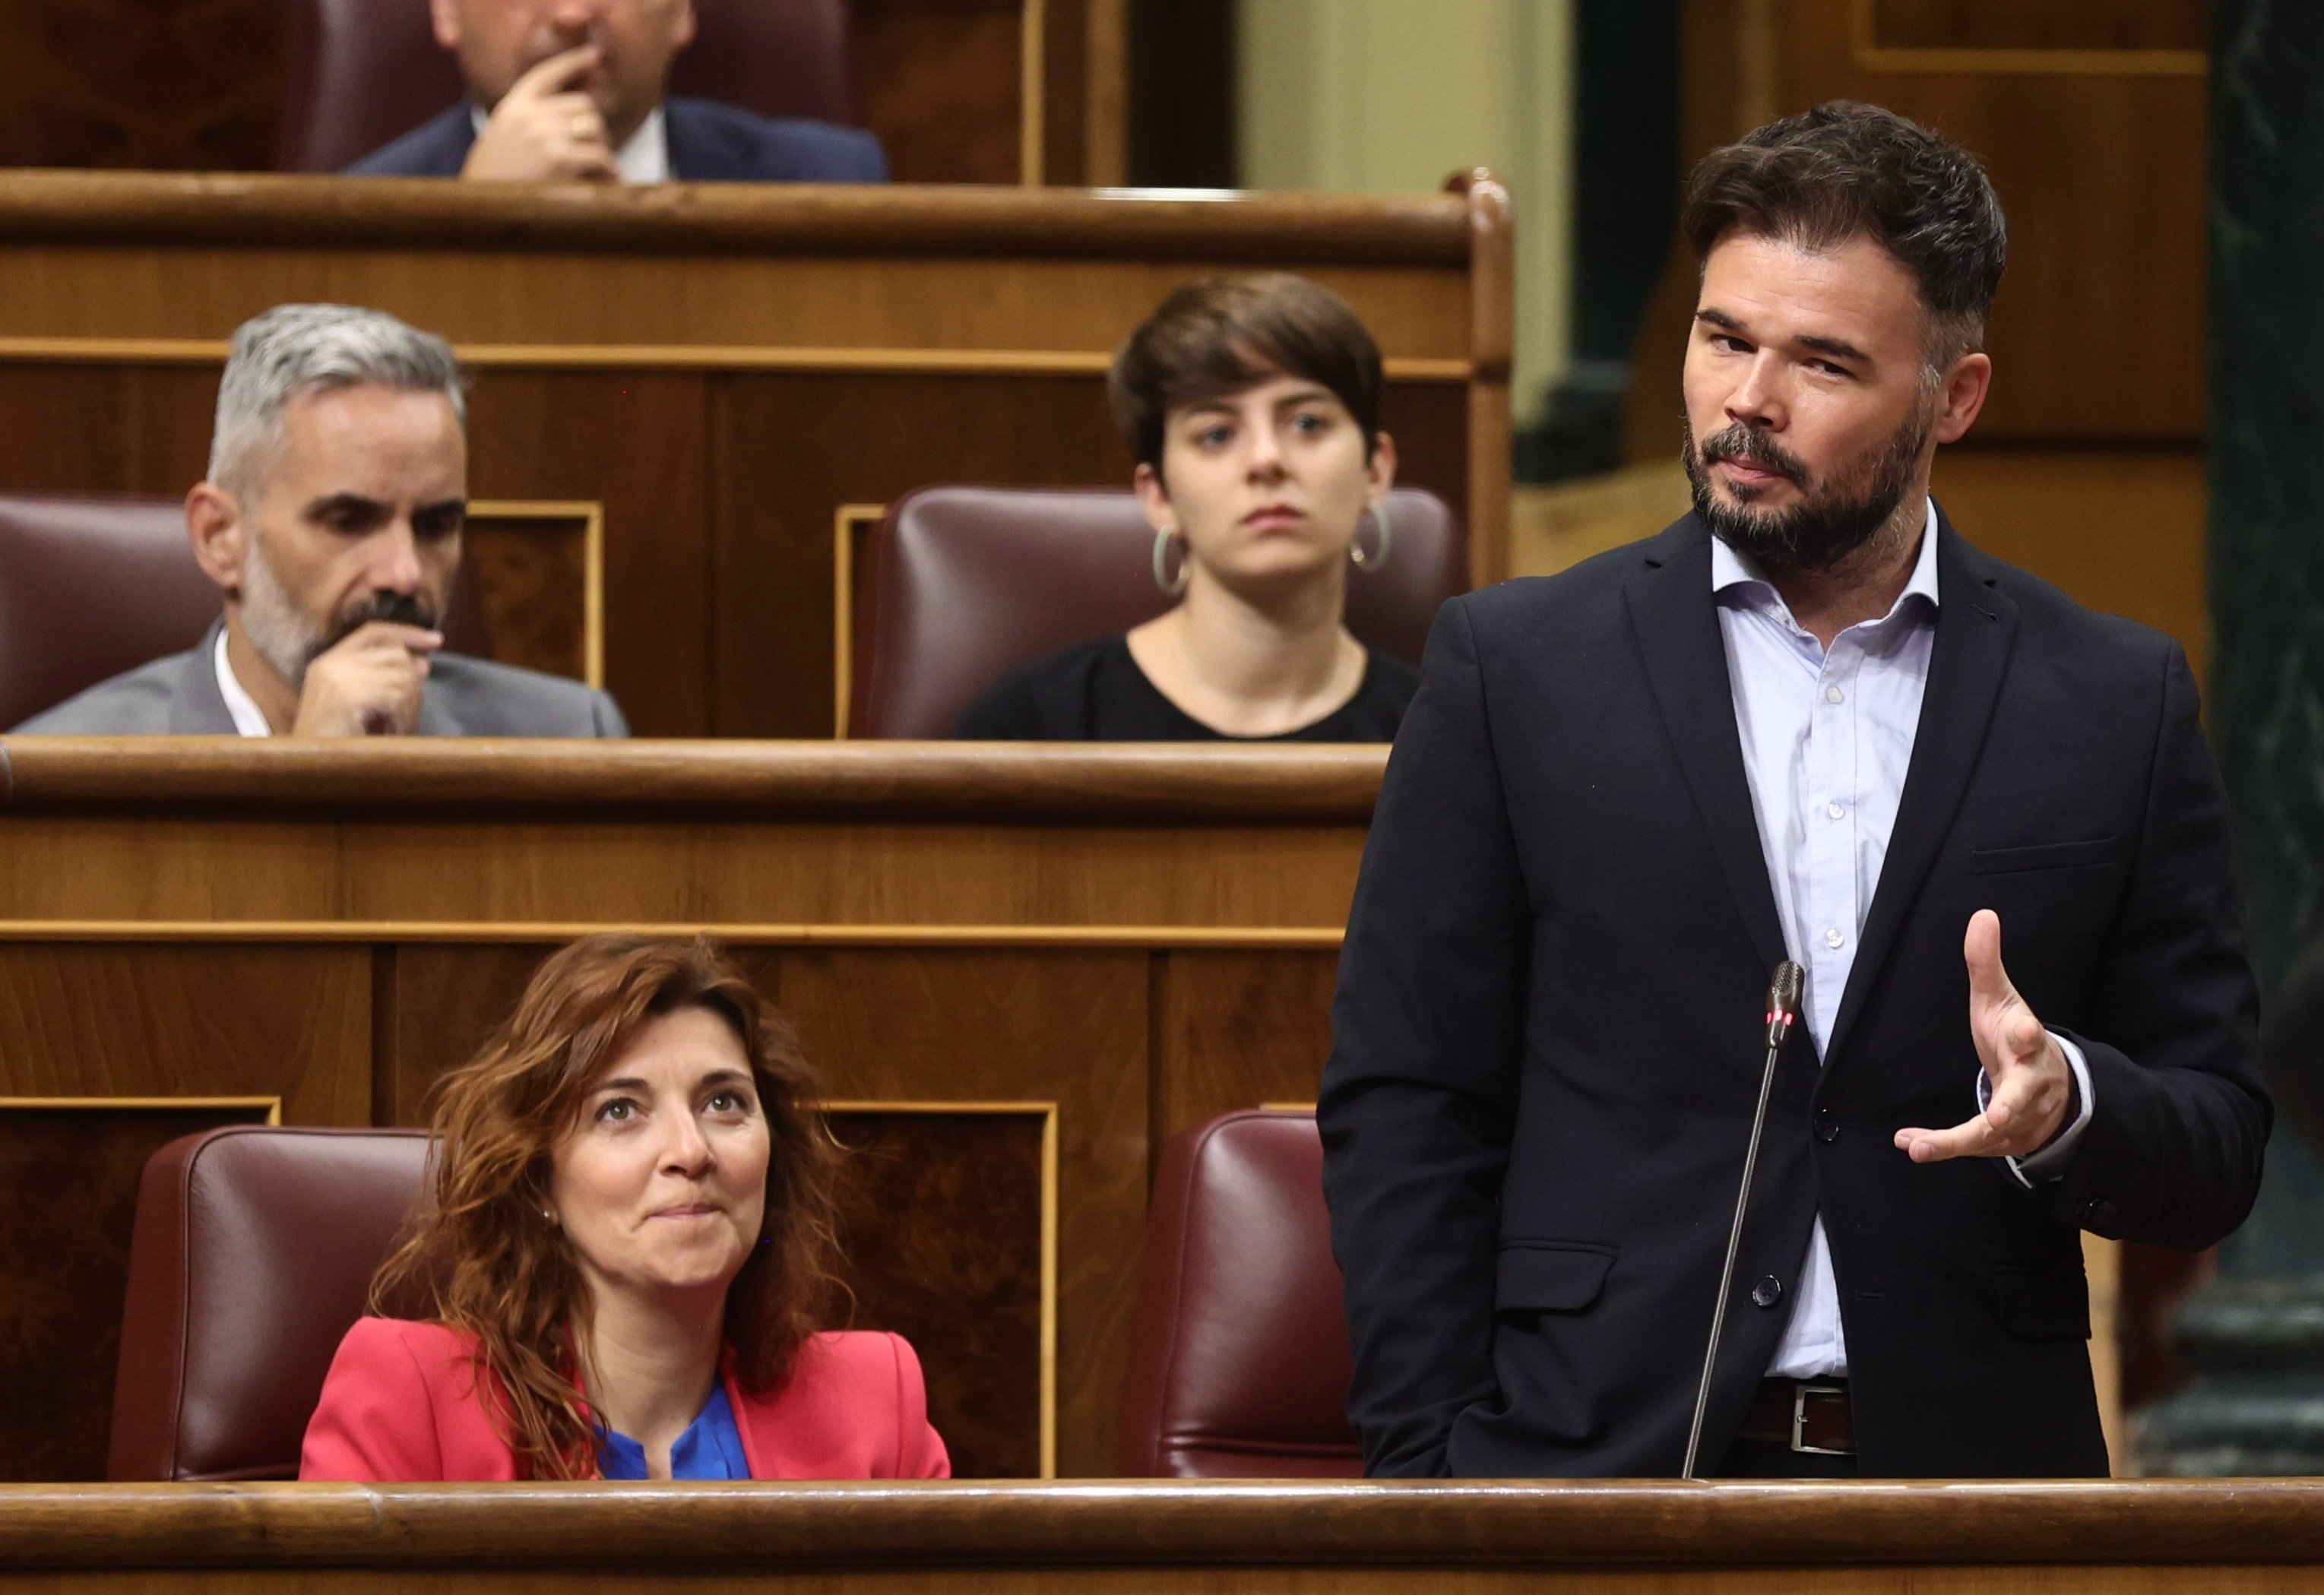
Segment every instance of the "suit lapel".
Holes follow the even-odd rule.
[[[235,735],[238,731],[218,685],[215,651],[224,622],[216,621],[195,649],[182,657],[182,666],[172,690],[169,713],[169,730],[171,734],[203,735]]]
[[[1708,530],[1691,513],[1646,547],[1646,566],[1625,590],[1647,679],[1671,742],[1736,905],[1763,965],[1770,970],[1787,957],[1742,757],[1730,678],[1712,595]]]
[[[1914,899],[1950,829],[1981,752],[2016,630],[2017,606],[1997,585],[1997,572],[1992,562],[1960,540],[1939,510],[1938,609],[1930,669],[1906,778],[1882,868],[1827,1049],[1827,1065],[1837,1060]]]

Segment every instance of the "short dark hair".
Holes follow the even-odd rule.
[[[1335,292],[1295,273],[1273,272],[1220,275],[1177,289],[1133,332],[1116,355],[1108,380],[1109,399],[1117,426],[1139,463],[1160,469],[1167,418],[1171,410],[1232,394],[1279,374],[1315,381],[1340,400],[1362,432],[1368,459],[1377,438],[1382,364],[1378,346],[1351,307]]]
[[[1702,261],[1722,238],[1737,230],[1820,251],[1860,236],[1874,240],[1913,274],[1930,314],[1932,362],[1941,365],[1978,346],[2007,259],[2006,225],[1997,197],[1976,158],[1941,134],[1883,108],[1853,101],[1833,101],[1766,124],[1704,157],[1692,175],[1682,221],[1684,235]]]

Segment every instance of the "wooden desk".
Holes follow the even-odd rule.
[[[719,1595],[769,1588],[827,1595],[910,1590],[915,1595],[1158,1595],[1159,1591],[1491,1595],[1553,1590],[1581,1595],[1946,1595],[1990,1590],[2024,1595],[2305,1595],[2324,1568],[2324,1486],[2303,1482],[2060,1484],[1187,1484],[1157,1481],[1072,1485],[251,1486],[0,1487],[0,1590],[70,1595],[234,1590],[624,1593],[661,1576]]]
[[[994,188],[523,187],[404,180],[9,171],[0,184],[0,491],[182,493],[203,471],[226,339],[240,321],[280,301],[325,299],[378,306],[452,339],[474,372],[471,490],[479,499],[597,506],[604,515],[605,681],[641,735],[826,736],[833,733],[833,526],[841,505],[882,502],[929,483],[1126,485],[1132,466],[1107,416],[1102,378],[1116,346],[1176,285],[1218,270],[1267,267],[1305,272],[1346,295],[1378,337],[1388,363],[1383,423],[1397,439],[1403,479],[1438,492],[1471,528],[1478,580],[1506,575],[1511,287],[1508,198],[1498,182],[1441,197],[1181,196]]]
[[[1324,1055],[1336,953],[1385,751],[806,743],[278,742],[0,738],[0,1478],[100,1477],[136,1171],[161,1140],[235,1118],[320,1125],[415,1124],[434,1076],[467,1056],[554,945],[601,927],[707,927],[726,939],[794,1019],[832,1097],[862,1106],[841,1123],[899,1212],[991,1218],[946,1247],[975,1245],[992,1290],[965,1306],[895,1267],[876,1225],[859,1229],[861,1260],[886,1286],[859,1319],[910,1332],[928,1362],[941,1423],[966,1462],[1030,1474],[1047,1458],[1066,1475],[1109,1472],[1152,1154],[1167,1134],[1233,1107],[1313,1098]],[[975,1412],[966,1391],[1001,1390]]]

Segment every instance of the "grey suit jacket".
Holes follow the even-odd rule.
[[[577,681],[458,655],[440,653],[432,661],[418,728],[419,735],[454,736],[626,737],[629,728],[611,696]],[[213,654],[222,622],[189,652],[161,658],[97,685],[16,726],[13,734],[110,735],[116,734],[235,734],[235,727],[217,683]]]

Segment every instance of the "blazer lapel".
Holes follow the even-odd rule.
[[[182,657],[183,663],[171,694],[169,714],[169,730],[171,734],[235,735],[238,732],[217,682],[215,651],[224,622],[216,622],[193,650]]]
[[[1839,1056],[1923,881],[1949,834],[1981,752],[2017,625],[2017,605],[1997,585],[1997,567],[1960,539],[1939,509],[1938,616],[1930,669],[1908,770],[1888,847],[1826,1053],[1827,1070]]]
[[[1738,908],[1763,965],[1771,971],[1787,957],[1743,761],[1727,660],[1711,589],[1709,531],[1690,513],[1646,547],[1646,567],[1625,589],[1646,676],[1666,731]]]

